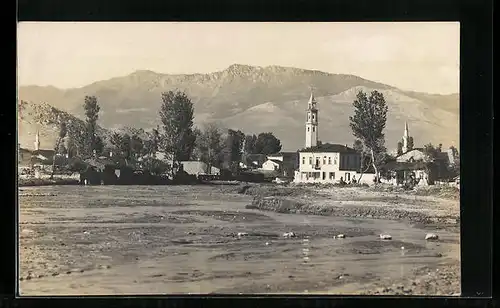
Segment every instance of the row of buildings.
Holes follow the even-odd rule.
[[[375,177],[374,169],[369,167],[368,172],[361,172],[362,164],[362,155],[354,149],[346,145],[320,142],[318,136],[318,126],[319,122],[317,102],[312,92],[306,110],[305,135],[305,148],[296,152],[289,152],[268,156],[266,161],[262,165],[261,170],[277,170],[282,171],[281,176],[288,177],[293,176],[293,181],[297,183],[325,183],[352,182],[372,184]],[[455,155],[451,149],[440,153],[431,161],[422,148],[410,148],[409,142],[410,136],[407,123],[406,122],[402,140],[403,146],[403,153],[380,168],[386,175],[383,181],[398,185],[402,184],[410,178],[414,179],[418,184],[423,185],[433,184],[437,180],[448,177],[446,170],[448,166],[454,164]]]
[[[346,145],[320,142],[318,136],[318,111],[317,102],[312,92],[306,108],[305,135],[305,148],[294,152],[283,152],[270,155],[254,154],[244,155],[239,165],[240,169],[269,175],[273,177],[284,178],[299,183],[335,183],[342,182],[373,183],[375,175],[371,167],[367,172],[361,172],[362,164],[362,155],[354,149]],[[386,174],[393,174],[384,180],[394,184],[402,184],[411,176],[420,184],[431,184],[446,173],[443,167],[454,163],[454,155],[451,151],[441,152],[431,163],[422,148],[409,148],[410,135],[407,123],[405,125],[402,141],[403,145],[403,153],[381,168]],[[19,148],[19,161],[21,165],[43,169],[51,169],[53,159],[60,160],[62,164],[68,158],[61,155],[54,155],[54,151],[40,149],[40,138],[37,132],[35,139],[34,150]],[[186,161],[181,163],[183,170],[190,175],[220,175],[221,170],[199,161]],[[84,162],[94,169],[102,172],[105,168],[113,170],[119,178],[120,171],[110,152],[109,155],[92,158]]]

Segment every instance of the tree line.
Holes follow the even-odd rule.
[[[189,97],[183,91],[170,91],[162,93],[159,113],[160,125],[150,131],[142,129],[128,128],[127,132],[115,132],[103,139],[98,133],[98,123],[100,108],[96,96],[86,96],[83,106],[85,114],[85,123],[83,128],[76,125],[69,125],[61,121],[60,128],[60,133],[55,146],[55,153],[86,159],[112,153],[111,158],[126,166],[141,165],[143,169],[158,175],[168,172],[173,175],[180,170],[180,161],[199,160],[207,164],[209,171],[212,166],[237,171],[240,162],[243,154],[263,154],[267,155],[280,152],[282,147],[280,140],[270,132],[256,134],[246,134],[240,130],[224,129],[212,123],[199,128],[194,126],[194,107]],[[157,157],[158,152],[163,154],[163,160]]]

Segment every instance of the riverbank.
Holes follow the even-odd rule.
[[[380,185],[368,187],[362,186],[351,187],[305,186],[291,185],[287,186],[267,185],[241,185],[237,188],[225,187],[226,190],[253,196],[253,201],[246,208],[280,213],[346,217],[395,220],[403,220],[415,224],[420,224],[430,228],[459,229],[460,215],[459,192],[457,188],[445,186],[435,186],[423,187],[410,191],[406,191],[386,185]]]

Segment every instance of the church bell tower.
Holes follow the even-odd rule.
[[[316,146],[318,141],[318,114],[317,103],[314,97],[312,90],[311,89],[311,94],[306,112],[306,134],[305,147],[307,148]]]

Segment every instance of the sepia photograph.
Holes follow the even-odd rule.
[[[348,295],[455,296],[461,295],[460,258],[460,23],[452,22],[19,22],[17,28],[17,99],[18,281],[20,296],[87,295],[252,294],[325,294]]]

